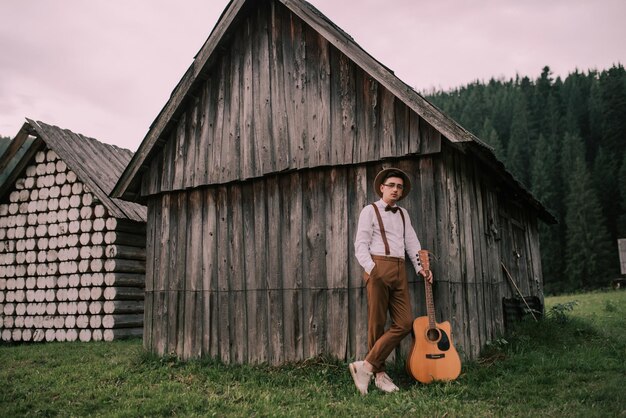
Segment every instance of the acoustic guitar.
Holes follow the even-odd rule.
[[[428,384],[434,381],[449,381],[454,380],[459,376],[461,369],[461,361],[452,341],[450,323],[446,321],[442,323],[436,323],[432,289],[432,285],[424,279],[427,310],[427,316],[417,317],[413,323],[413,344],[406,365],[407,371],[413,378],[422,383]],[[430,270],[429,252],[421,249],[418,254],[422,267],[426,270]]]

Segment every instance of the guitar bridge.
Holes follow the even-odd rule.
[[[445,353],[442,353],[438,354],[426,354],[425,358],[426,357],[428,359],[438,359],[445,358]]]

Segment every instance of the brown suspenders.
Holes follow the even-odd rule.
[[[374,208],[375,212],[378,222],[382,238],[385,248],[385,255],[389,256],[390,252],[389,246],[386,235],[382,219],[378,208],[375,203],[371,203]],[[404,229],[405,227],[405,218],[402,209],[399,209],[400,214],[402,218],[403,224]]]

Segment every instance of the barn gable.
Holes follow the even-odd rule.
[[[0,186],[0,335],[1,341],[75,341],[105,340],[142,334],[145,260],[145,206],[109,198],[108,193],[132,153],[44,123],[27,120],[0,160],[2,179]]]
[[[442,112],[365,51],[348,35],[306,1],[261,1],[232,1],[157,118],[111,194],[133,201],[160,192],[255,178],[279,172],[330,165],[364,163],[392,157],[438,152],[442,136],[465,152],[469,152],[484,160],[550,223],[555,220],[506,170],[489,147]]]

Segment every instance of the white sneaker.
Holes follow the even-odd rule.
[[[366,395],[368,391],[368,387],[373,374],[373,373],[365,371],[363,367],[365,361],[357,361],[349,364],[349,369],[355,384],[358,389],[362,395]]]
[[[385,372],[381,372],[376,374],[375,381],[376,387],[381,390],[388,393],[399,391],[399,387],[396,386],[391,379]]]

